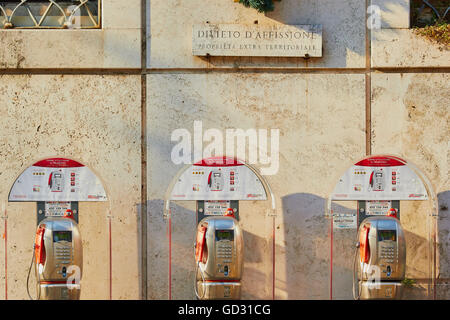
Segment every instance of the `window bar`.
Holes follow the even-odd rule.
[[[39,25],[32,13],[29,7],[25,2],[22,3],[25,3],[24,6],[24,7],[35,25],[36,26],[38,26]]]
[[[88,4],[87,6],[87,1],[85,4],[85,7],[92,22],[93,22],[94,26],[98,26],[98,21],[96,21],[92,14],[91,9],[90,11]],[[99,9],[100,11],[100,8]]]
[[[49,3],[51,4],[49,5],[44,13],[41,18],[39,22],[38,26],[41,26],[42,22],[43,22],[47,15],[47,14],[53,5],[53,3]]]
[[[76,27],[84,29],[101,27],[100,18],[101,20],[101,0],[96,1],[86,0],[77,0],[78,4],[73,9],[68,10],[72,6],[65,6],[54,0],[47,0],[37,1],[45,10],[38,22],[33,12],[29,0],[11,1],[0,1],[0,17],[3,21],[3,28],[7,29],[12,28],[68,28],[76,14],[80,12],[80,17],[84,18],[80,21],[86,21],[86,25],[82,24]],[[19,8],[23,8],[27,14],[21,13],[19,17],[29,17],[34,25],[29,26],[25,25],[20,25],[20,22],[15,25],[13,23],[15,17],[18,17],[17,13]],[[43,26],[44,21],[50,17],[49,15],[53,7],[56,7],[61,13],[61,20],[57,16],[53,17],[48,26]],[[97,16],[93,15],[92,6],[96,6]],[[82,8],[87,13],[81,15]],[[91,8],[88,6],[92,3]]]

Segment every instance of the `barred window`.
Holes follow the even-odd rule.
[[[17,28],[76,28],[80,29],[91,28],[100,28],[101,24],[101,0],[67,0],[63,1],[59,0],[0,0],[0,29]]]
[[[438,24],[448,24],[450,21],[450,11],[449,0],[411,0],[411,26],[420,28],[428,26],[432,26]]]

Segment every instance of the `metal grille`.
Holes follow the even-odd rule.
[[[411,0],[411,22],[413,27],[424,27],[430,25],[434,25],[437,23],[450,23],[450,11],[449,0]]]
[[[55,0],[20,0],[10,1],[0,0],[0,29],[19,28],[59,28],[64,29],[69,28],[74,29],[101,28],[101,0],[67,0],[63,1]]]

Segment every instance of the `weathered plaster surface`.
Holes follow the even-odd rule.
[[[276,11],[265,14],[260,14],[254,9],[246,8],[240,4],[232,1],[212,0],[207,1],[197,0],[184,1],[174,0],[158,0],[146,2],[150,9],[150,25],[148,37],[148,68],[232,68],[239,67],[284,68],[314,67],[323,68],[359,68],[365,66],[365,1],[353,0],[334,0],[322,1],[308,0],[304,1],[284,0],[276,4]],[[323,58],[314,58],[307,60],[300,58],[262,58],[248,57],[238,58],[234,57],[228,58],[220,57],[202,58],[192,56],[192,25],[198,23],[204,23],[208,21],[214,23],[235,23],[252,24],[257,20],[259,25],[282,24],[323,24],[323,46],[324,54]]]
[[[393,29],[410,28],[410,0],[371,0],[370,4],[375,7],[368,13],[372,16],[378,12],[378,8],[379,10],[381,21],[381,29]]]
[[[174,129],[185,128],[192,133],[194,120],[202,120],[204,128],[280,129],[280,171],[267,179],[276,195],[278,214],[276,220],[276,299],[329,299],[329,220],[324,218],[325,199],[342,172],[365,153],[365,87],[363,74],[334,74],[334,70],[321,74],[283,74],[282,69],[308,68],[365,68],[365,2],[358,0],[285,0],[277,2],[275,12],[262,14],[229,0],[148,0],[148,68],[278,68],[278,73],[165,73],[147,75],[148,138],[148,299],[167,299],[167,223],[162,220],[162,200],[169,182],[181,167],[172,164],[170,135]],[[112,231],[113,261],[112,298],[117,299],[139,299],[141,253],[139,248],[141,179],[141,76],[0,75],[0,205],[5,204],[8,214],[8,299],[26,299],[25,280],[31,256],[35,227],[35,204],[6,204],[8,191],[17,175],[36,159],[57,155],[73,157],[90,166],[103,180],[112,201]],[[448,88],[449,78],[446,73],[420,74],[372,73],[372,153],[395,153],[413,162],[429,176],[439,198],[439,251],[438,263],[440,279],[450,279],[449,161]],[[0,67],[17,71],[24,68],[57,69],[140,69],[141,57],[140,0],[104,0],[103,30],[0,30]],[[191,26],[206,21],[217,23],[301,24],[323,24],[324,57],[311,59],[274,58],[192,57]],[[449,51],[407,30],[407,0],[372,0],[382,8],[382,30],[372,30],[372,68],[449,67]],[[272,292],[272,220],[266,217],[267,203],[241,202],[241,218],[246,244],[243,299],[270,299]],[[85,260],[82,299],[109,299],[109,243],[108,204],[80,204]],[[193,248],[195,225],[193,203],[179,202],[173,204],[173,243],[172,296],[176,299],[193,299]],[[409,240],[407,277],[424,279],[428,274],[427,249],[427,227],[421,215],[431,210],[426,204],[403,203],[402,220]],[[351,299],[351,285],[354,231],[339,231],[334,233],[333,295],[334,299]],[[0,244],[0,299],[4,299],[5,247]],[[407,298],[425,298],[427,287],[423,281],[405,294]],[[442,280],[438,286],[438,298],[450,299],[449,280]],[[354,210],[354,203],[338,203],[341,210]],[[4,235],[4,219],[0,223],[0,234]]]
[[[450,63],[450,51],[443,46],[429,39],[415,33],[415,29],[383,29],[379,30],[372,30],[372,67],[377,68],[420,67],[449,67]]]
[[[77,68],[93,68],[100,69],[104,68],[123,69],[140,68],[141,62],[141,23],[140,14],[141,6],[139,0],[127,0],[126,2],[118,0],[103,1],[103,18],[102,29],[80,30],[75,29],[69,30],[36,30],[4,29],[0,30],[0,69],[41,68],[62,68],[66,69]]]
[[[8,76],[2,75],[0,79],[0,176],[3,182],[0,187],[0,199],[7,200],[9,190],[16,177],[28,166],[39,159],[51,156],[72,157],[91,167],[103,181],[111,201],[113,269],[112,289],[113,299],[139,299],[138,210],[140,199],[140,76],[62,76],[26,75]],[[80,203],[80,225],[84,248],[84,271],[82,283],[82,299],[109,299],[109,237],[107,216],[110,208],[108,203]],[[32,252],[36,222],[35,203],[8,203],[8,299],[27,299],[25,283]],[[5,257],[2,243],[0,260],[3,267]],[[4,293],[4,281],[0,285],[0,293]]]
[[[374,153],[396,153],[411,161],[427,175],[434,188],[439,200],[438,236],[439,240],[438,255],[438,264],[439,278],[448,279],[450,275],[449,244],[450,219],[448,211],[450,182],[449,177],[449,160],[450,130],[448,113],[449,109],[448,102],[450,98],[449,91],[449,76],[445,74],[374,74],[372,78],[372,116],[373,134],[372,145]],[[407,215],[404,222],[409,240],[408,273],[410,277],[424,277],[428,269],[426,258],[427,252],[427,233],[426,216],[430,211],[430,206],[416,202],[406,203],[402,211]],[[442,284],[439,288],[440,297],[448,296],[448,288]]]
[[[280,129],[280,168],[278,174],[266,177],[275,194],[278,207],[278,216],[276,220],[276,298],[283,299],[328,299],[328,280],[329,260],[328,229],[329,221],[324,218],[325,199],[337,178],[335,174],[345,171],[349,155],[362,158],[364,147],[364,75],[297,75],[275,74],[180,74],[164,75],[148,75],[148,147],[149,259],[149,295],[151,299],[167,297],[167,273],[168,245],[166,235],[167,224],[162,221],[162,199],[171,179],[182,167],[172,164],[170,156],[171,150],[175,143],[170,141],[171,131],[183,127],[192,132],[194,120],[202,120],[204,129],[215,128],[223,130],[230,128]],[[242,297],[249,299],[270,299],[272,291],[271,220],[265,216],[269,204],[241,201],[241,221],[244,230],[245,246],[244,289]],[[174,299],[194,299],[192,286],[194,266],[193,247],[195,232],[195,204],[173,203],[173,284],[172,291]]]

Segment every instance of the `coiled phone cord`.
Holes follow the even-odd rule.
[[[205,282],[204,271],[201,267],[200,264],[200,260],[197,264],[195,272],[195,277],[194,288],[196,296],[199,300],[202,300],[204,297],[206,293],[206,289],[204,285],[206,281]],[[200,296],[198,293],[197,284],[197,276],[199,269],[202,279],[202,281],[203,293],[201,297]]]
[[[27,289],[27,293],[30,300],[34,300],[31,296],[29,290],[29,280],[31,271],[35,257],[34,251],[35,247],[34,245],[33,250],[33,251],[31,263],[28,271],[26,287]],[[38,282],[38,295],[37,300],[40,300],[41,291],[40,282],[40,277],[39,272],[37,272]]]
[[[360,300],[361,284],[358,278],[357,270],[357,266],[358,248],[360,247],[360,243],[358,242],[357,242],[355,251],[354,255],[353,272],[353,281],[352,285],[353,295],[354,300]],[[355,291],[356,287],[355,283],[358,282],[358,289],[357,294]],[[361,273],[361,277],[362,275],[362,268],[360,269]]]

